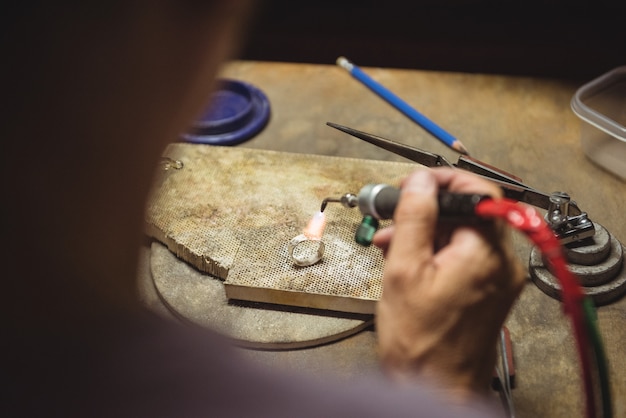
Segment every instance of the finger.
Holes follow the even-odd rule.
[[[390,243],[394,233],[394,225],[389,226],[384,228],[376,232],[373,238],[372,243],[380,249],[381,249],[383,253],[383,258],[387,255]]]
[[[372,242],[377,247],[381,248],[388,245],[392,238],[394,233],[395,226],[391,225],[377,231],[374,235]]]
[[[399,265],[405,265],[407,260],[413,260],[418,259],[425,260],[432,257],[434,235],[438,210],[436,197],[438,188],[436,180],[431,170],[418,170],[409,176],[404,182],[400,194],[400,198],[394,214],[394,222],[395,226],[393,236],[389,246],[388,260],[391,265],[394,261]],[[410,263],[416,265],[421,263]]]
[[[470,278],[476,279],[479,276],[486,275],[490,273],[489,257],[491,253],[491,245],[487,243],[482,235],[472,228],[468,227],[459,227],[454,232],[448,245],[439,252],[435,257],[435,262],[448,277],[459,282],[463,282]],[[483,272],[480,274],[475,274],[478,272]]]
[[[518,280],[517,267],[518,263],[511,248],[507,244],[503,230],[495,225],[489,228],[459,227],[454,233],[448,246],[435,255],[434,262],[442,273],[451,278],[448,285],[465,287],[469,290],[481,290],[485,285],[493,291],[503,287],[508,288],[510,283],[514,289]]]

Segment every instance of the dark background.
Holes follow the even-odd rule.
[[[242,59],[332,64],[342,54],[360,66],[370,66],[537,76],[590,80],[611,69],[626,64],[626,0],[567,1],[557,0],[538,1],[430,0],[423,1],[393,0],[320,0],[313,2],[278,0],[261,1],[253,21],[243,53]]]

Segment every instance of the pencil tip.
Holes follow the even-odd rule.
[[[452,145],[452,148],[458,152],[462,154],[470,156],[469,155],[469,153],[467,149],[460,141],[457,140],[456,139]]]

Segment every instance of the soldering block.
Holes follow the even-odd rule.
[[[313,214],[319,210],[322,200],[330,196],[339,196],[347,192],[356,193],[367,183],[385,183],[397,186],[404,177],[421,166],[415,164],[290,153],[263,150],[176,143],[168,146],[163,157],[183,163],[180,169],[158,169],[146,210],[146,233],[164,244],[175,254],[202,272],[223,280],[227,297],[231,299],[355,313],[372,313],[382,291],[382,273],[384,261],[379,248],[359,246],[353,239],[361,220],[359,210],[331,204],[325,211],[327,224],[323,237],[326,249],[321,261],[309,267],[295,267],[289,258],[288,242],[301,233]]]

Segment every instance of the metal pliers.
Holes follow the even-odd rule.
[[[502,188],[505,197],[511,199],[523,202],[547,211],[546,220],[551,227],[562,244],[572,243],[592,236],[596,233],[594,226],[588,217],[566,193],[560,192],[549,194],[534,189],[526,185],[517,177],[466,155],[461,155],[455,164],[451,163],[442,156],[371,134],[333,123],[327,122],[329,126],[427,167],[449,167],[465,170],[496,183]]]

